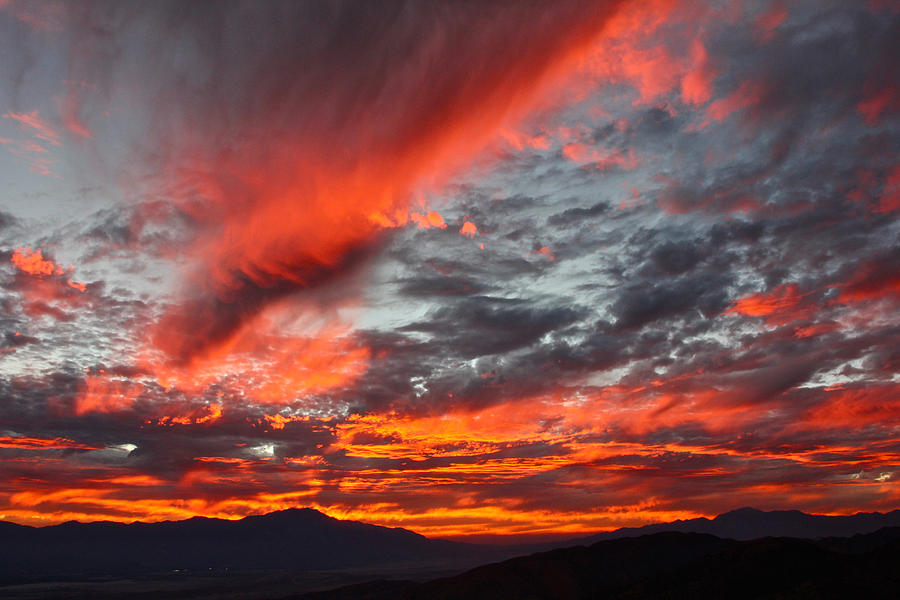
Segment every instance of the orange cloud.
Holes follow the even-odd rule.
[[[810,317],[819,309],[808,301],[809,294],[800,293],[799,288],[796,284],[784,284],[775,288],[769,293],[761,293],[751,294],[735,301],[731,307],[726,310],[724,314],[739,314],[756,317],[764,317],[766,322],[771,325],[781,325]]]
[[[290,321],[295,310],[304,311],[303,307],[273,307],[251,321],[237,334],[216,349],[183,364],[174,364],[152,350],[146,351],[140,361],[143,370],[164,388],[192,395],[219,390],[222,395],[254,403],[288,405],[305,401],[306,397],[351,384],[367,371],[371,355],[370,350],[355,341],[346,326],[327,320],[305,334],[293,334],[280,330],[284,323]],[[311,316],[316,314],[315,307],[305,309]]]
[[[269,456],[200,456],[186,473],[169,480],[131,470],[112,470],[105,474],[79,466],[62,482],[7,481],[3,515],[22,523],[48,523],[71,519],[123,521],[181,519],[198,515],[232,519],[291,507],[312,506],[334,517],[357,519],[388,526],[404,526],[432,536],[458,536],[580,533],[716,513],[701,507],[712,490],[727,490],[732,501],[760,505],[773,494],[792,506],[830,506],[828,512],[854,512],[858,506],[851,497],[842,502],[835,489],[875,495],[890,491],[895,482],[835,477],[839,472],[883,471],[900,461],[896,448],[849,441],[838,444],[771,444],[736,432],[752,430],[754,422],[765,418],[758,406],[729,406],[716,391],[674,394],[668,388],[703,377],[694,372],[639,388],[603,388],[587,396],[566,391],[468,411],[456,408],[434,417],[395,413],[356,415],[334,424],[334,442],[319,455]],[[788,439],[825,428],[892,426],[900,414],[891,399],[898,391],[889,385],[878,388],[824,392],[820,400],[783,425]],[[633,438],[643,432],[663,433],[685,423],[699,423],[724,435],[718,443],[704,443],[693,432],[691,441]],[[818,473],[813,481],[779,481],[770,467],[747,477],[757,467],[771,466],[772,461],[799,469],[796,473]],[[604,492],[604,503],[569,504],[568,489],[579,490],[575,497]],[[344,458],[363,460],[362,466],[348,470],[333,463]],[[554,481],[543,499],[535,482]],[[283,424],[296,419],[273,417],[270,422]],[[35,444],[39,447],[68,444],[52,441]]]
[[[287,423],[294,422],[308,422],[311,418],[304,416],[285,416],[281,414],[275,414],[273,415],[264,415],[263,420],[274,430],[280,430],[284,429]]]
[[[438,228],[443,229],[447,226],[442,217],[437,211],[431,211],[426,214],[415,212],[410,213],[411,220],[416,223],[418,227],[423,229],[434,228]]]
[[[75,282],[65,278],[65,273],[74,271],[71,266],[65,270],[48,257],[43,256],[41,249],[33,250],[29,247],[19,247],[12,253],[11,261],[18,271],[27,276],[17,278],[16,286],[24,299],[23,311],[30,316],[48,316],[59,321],[67,321],[74,318],[69,309],[87,306],[91,300],[87,293],[87,284]]]
[[[58,450],[81,449],[85,450],[98,449],[101,447],[93,445],[80,443],[66,438],[39,438],[23,436],[19,437],[9,436],[0,436],[0,448],[5,448],[29,450]]]
[[[75,401],[74,408],[75,415],[82,415],[92,412],[113,412],[129,408],[137,397],[143,393],[144,387],[140,384],[127,379],[112,377],[102,374],[87,376]]]
[[[46,259],[42,255],[42,249],[33,250],[29,247],[20,247],[15,250],[11,258],[11,262],[21,271],[32,275],[61,275],[65,272],[61,267]]]
[[[217,422],[223,416],[223,407],[219,404],[210,404],[199,408],[177,414],[165,415],[157,420],[155,424],[162,426],[187,425],[197,425]],[[152,423],[152,421],[148,421],[145,423]]]

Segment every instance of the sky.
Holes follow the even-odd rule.
[[[203,516],[233,519],[293,507],[454,539],[574,534],[717,514],[742,506],[836,514],[900,509],[900,11],[892,1],[671,0],[515,2],[72,2],[0,0],[0,519],[35,526],[72,520],[157,521]]]

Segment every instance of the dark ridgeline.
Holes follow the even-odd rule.
[[[797,510],[783,511],[763,511],[751,508],[741,508],[719,515],[712,519],[700,518],[646,526],[637,528],[626,528],[570,540],[565,545],[579,544],[588,545],[600,541],[625,537],[633,537],[662,532],[703,533],[734,540],[748,540],[766,537],[787,537],[813,539],[828,537],[843,537],[872,532],[885,527],[900,527],[900,509],[885,513],[859,513],[847,516],[810,515]]]
[[[423,583],[388,581],[359,584],[335,590],[293,596],[299,600],[541,600],[772,599],[900,599],[900,528],[890,528],[852,538],[829,538],[817,541],[792,538],[765,538],[749,541],[726,540],[707,534],[669,532],[597,542],[591,546],[560,549],[483,566],[456,576]]]
[[[269,570],[310,570],[462,563],[462,569],[498,558],[488,549],[462,543],[430,539],[405,529],[383,527],[352,521],[337,520],[312,509],[291,509],[234,521],[196,517],[183,521],[154,523],[72,522],[37,529],[0,521],[0,583],[64,577],[131,575],[171,571],[206,572]]]
[[[833,517],[809,515],[796,511],[735,510],[712,519],[696,519],[600,534],[550,545],[486,546],[428,539],[410,531],[334,519],[311,509],[294,509],[234,521],[200,518],[164,523],[70,523],[37,529],[0,521],[0,586],[0,598],[56,599],[139,597],[154,598],[298,598],[326,600],[529,598],[565,599],[592,598],[900,598],[900,511]],[[115,583],[105,588],[59,588],[60,581]],[[46,588],[12,588],[12,584],[46,581]]]

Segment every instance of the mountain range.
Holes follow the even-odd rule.
[[[710,519],[702,518],[617,530],[550,544],[494,546],[430,539],[408,530],[335,519],[311,509],[293,509],[232,521],[197,517],[183,521],[152,523],[72,522],[37,528],[0,521],[0,586],[0,595],[12,598],[82,598],[69,587],[64,595],[15,596],[16,584],[59,581],[112,582],[126,578],[186,582],[188,577],[198,588],[184,597],[225,598],[221,595],[203,596],[199,589],[224,585],[253,588],[261,573],[287,573],[283,579],[267,579],[272,595],[227,596],[237,598],[282,598],[356,581],[356,587],[335,592],[322,591],[308,598],[429,598],[530,597],[526,595],[478,595],[477,590],[521,590],[561,586],[570,595],[538,595],[534,598],[581,598],[587,589],[608,595],[663,580],[682,569],[703,571],[696,581],[719,581],[708,565],[720,563],[730,569],[760,568],[769,575],[780,571],[768,563],[781,560],[798,566],[795,575],[819,582],[838,575],[875,577],[877,566],[900,550],[900,511],[842,516],[811,515],[798,511],[762,511],[744,507]],[[96,592],[82,597],[117,598]],[[157,594],[148,597],[183,597]]]
[[[338,520],[309,508],[286,510],[234,521],[197,517],[186,520],[151,523],[73,522],[37,528],[0,521],[0,582],[21,581],[53,577],[137,575],[164,572],[213,572],[277,570],[306,571],[360,567],[415,566],[446,564],[467,566],[495,558],[494,549],[456,542],[430,539],[406,529],[382,527],[359,522]]]
[[[657,524],[634,528],[624,528],[565,541],[561,545],[568,546],[577,544],[587,545],[600,541],[628,537],[634,537],[663,532],[701,533],[734,540],[748,540],[766,537],[789,537],[811,539],[830,537],[843,537],[873,532],[884,527],[900,527],[900,509],[886,513],[859,513],[847,516],[833,516],[809,514],[797,510],[777,511],[766,511],[745,507],[722,514],[712,519],[700,518]]]

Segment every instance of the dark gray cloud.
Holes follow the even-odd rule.
[[[546,220],[548,224],[558,227],[563,227],[573,225],[580,225],[591,219],[604,216],[609,210],[609,205],[602,202],[594,205],[588,208],[571,208],[559,213],[553,215]]]
[[[463,357],[468,358],[513,351],[536,342],[546,333],[563,328],[577,321],[579,314],[574,308],[565,307],[541,308],[499,298],[478,297],[460,301],[456,306],[442,308],[426,315],[428,320],[403,327],[399,331],[424,332],[429,333],[451,347]]]
[[[626,329],[638,328],[663,318],[677,317],[689,311],[698,311],[706,318],[714,317],[727,306],[727,295],[725,289],[730,282],[730,278],[714,272],[702,272],[671,282],[662,282],[648,286],[647,282],[634,283],[627,285],[612,307],[613,313],[617,318],[616,326]]]

